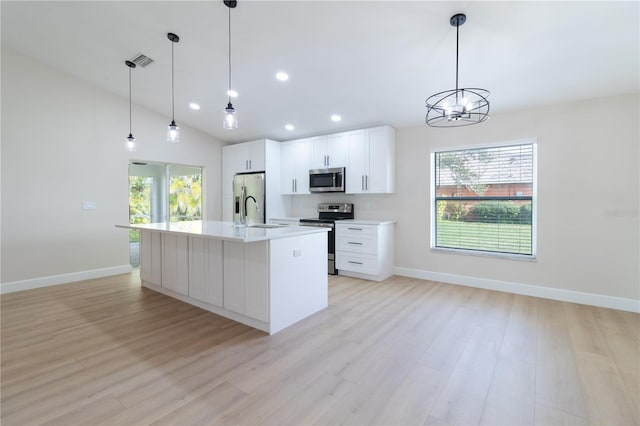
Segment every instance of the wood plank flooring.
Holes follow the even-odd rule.
[[[330,306],[325,310],[272,336],[141,287],[137,273],[3,295],[1,299],[1,425],[145,425],[221,424],[280,425],[320,424],[439,425],[561,425],[565,424],[640,425],[640,315],[625,312],[399,277],[378,283],[343,277],[330,277]]]

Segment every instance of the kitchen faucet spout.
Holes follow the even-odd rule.
[[[248,224],[247,212],[247,203],[249,199],[252,199],[254,202],[256,207],[256,211],[259,211],[260,207],[255,197],[254,197],[250,195],[244,198],[244,211],[243,209],[244,215],[244,223],[247,224]]]

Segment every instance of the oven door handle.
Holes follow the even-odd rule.
[[[321,227],[334,229],[334,224],[322,223],[316,223],[304,222],[300,222],[299,225],[302,226],[306,226]]]

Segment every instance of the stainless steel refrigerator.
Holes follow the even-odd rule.
[[[233,223],[238,224],[265,223],[265,173],[248,173],[246,174],[235,174],[233,181]]]

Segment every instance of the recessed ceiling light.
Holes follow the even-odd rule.
[[[281,81],[287,81],[289,77],[287,73],[283,72],[279,72],[276,74],[276,78]]]
[[[333,122],[337,122],[341,121],[341,116],[336,114],[332,114],[334,115],[331,115],[331,119]]]
[[[198,110],[200,109],[200,105],[196,103],[193,103],[193,102],[189,104],[189,107],[193,110]]]
[[[295,126],[291,124],[286,124],[285,127],[285,129],[291,131],[295,129]]]
[[[228,96],[232,98],[234,98],[238,97],[238,92],[232,89],[231,89],[227,91]]]

